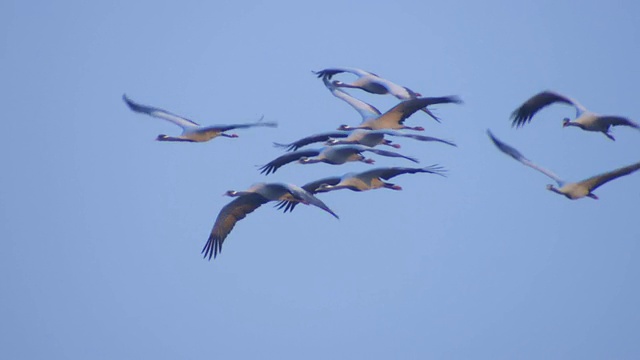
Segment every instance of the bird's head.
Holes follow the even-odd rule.
[[[332,81],[332,84],[335,86],[342,86],[344,83],[340,81],[336,80]]]
[[[401,145],[400,144],[391,143],[389,144],[392,148],[393,147],[397,149],[400,149],[401,147]]]
[[[554,191],[555,189],[555,187],[551,184],[547,184],[546,187],[546,189],[550,191]]]
[[[223,196],[227,196],[234,197],[239,196],[239,192],[234,190],[227,190],[223,195]]]
[[[238,135],[234,133],[235,134],[229,134],[228,137],[232,138],[236,138],[240,137]]]
[[[303,157],[299,159],[298,162],[302,164],[306,164],[312,162],[312,159],[308,157]]]
[[[375,162],[375,160],[370,158],[365,158],[361,160],[363,162],[369,164],[374,164]]]
[[[351,129],[349,125],[342,124],[344,125],[340,125],[337,129],[338,130],[344,131],[349,130]]]
[[[564,118],[562,122],[564,128],[565,127],[566,127],[570,125],[570,121],[571,122],[569,118]]]

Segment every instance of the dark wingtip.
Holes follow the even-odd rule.
[[[214,260],[217,255],[217,253],[221,251],[221,244],[217,239],[217,238],[213,236],[214,235],[210,236],[201,253],[205,254],[204,255],[203,258],[208,260],[209,262],[213,256]]]
[[[276,168],[271,165],[267,164],[259,168],[261,174],[268,175],[275,172],[276,170]]]
[[[454,103],[458,104],[462,104],[465,102],[459,96],[455,95],[454,96],[450,96],[448,97],[451,102]]]

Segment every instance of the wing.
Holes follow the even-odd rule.
[[[259,168],[263,174],[268,175],[271,173],[276,173],[277,169],[286,164],[297,160],[304,157],[309,157],[316,156],[321,152],[318,150],[299,150],[281,156],[275,159],[270,162]]]
[[[415,168],[397,167],[387,168],[382,171],[379,176],[381,178],[387,180],[399,175],[404,174],[427,173],[439,175],[445,177],[444,173],[446,172],[446,169],[436,164],[430,166],[422,168]]]
[[[608,124],[614,126],[629,126],[638,129],[640,129],[640,125],[634,122],[627,118],[619,116],[602,116],[598,118],[600,119],[598,120],[603,121]]]
[[[365,148],[360,151],[367,151],[375,153],[382,156],[393,157],[399,157],[404,158],[413,162],[417,163],[419,162],[417,159],[400,154],[395,152],[383,150],[372,148]]]
[[[252,193],[238,197],[222,208],[216,219],[215,223],[208,239],[201,253],[210,260],[213,255],[214,259],[220,251],[221,252],[222,245],[225,239],[232,230],[237,222],[246,217],[246,215],[252,212],[263,204],[270,201],[257,193]]]
[[[328,132],[312,135],[288,144],[274,143],[275,146],[278,147],[286,148],[286,151],[298,150],[300,148],[309,144],[320,142],[324,142],[332,138],[344,138],[349,136],[350,132],[340,131],[336,131],[332,132]]]
[[[380,116],[380,120],[384,117],[390,117],[395,119],[400,125],[407,118],[417,111],[427,106],[436,104],[447,103],[455,103],[459,104],[462,103],[461,99],[456,96],[448,96],[444,97],[431,97],[410,99],[401,102]]]
[[[360,77],[368,75],[378,76],[374,74],[361,69],[353,68],[328,68],[318,71],[311,71],[319,78],[327,76],[329,79],[336,74],[346,72],[351,73]]]
[[[381,113],[378,109],[371,105],[350,95],[344,91],[339,89],[330,81],[328,76],[323,76],[323,81],[325,85],[334,96],[346,102],[356,110],[362,117],[363,121],[370,118],[375,117],[380,115]]]
[[[382,130],[372,130],[373,132],[377,132],[392,136],[403,137],[410,138],[421,141],[432,141],[444,143],[452,146],[456,146],[456,144],[450,141],[437,138],[433,137],[415,134],[404,133],[399,131],[389,130],[384,129]]]
[[[386,180],[388,180],[399,175],[406,174],[425,173],[438,174],[436,175],[446,176],[443,174],[447,171],[438,165],[432,165],[427,167],[421,168],[395,167],[391,167],[379,168],[365,171],[355,176],[363,179],[367,179],[380,178]]]
[[[185,129],[190,128],[199,127],[199,124],[187,119],[177,115],[171,113],[167,111],[162,109],[149,106],[142,105],[134,102],[125,95],[123,95],[123,99],[130,109],[136,112],[148,114],[148,115],[170,121],[171,122]]]
[[[289,185],[289,190],[292,195],[297,198],[303,203],[315,206],[329,213],[336,218],[339,219],[339,218],[326,204],[316,197],[302,188],[294,185]]]
[[[225,125],[221,125],[209,126],[202,128],[205,130],[216,130],[221,132],[230,130],[235,129],[241,129],[255,127],[277,127],[279,123],[275,122],[263,122],[261,118],[258,122],[250,123],[239,124]]]
[[[591,191],[595,190],[600,186],[612,180],[622,176],[627,175],[636,171],[640,168],[640,162],[624,167],[620,168],[616,170],[602,174],[594,176],[585,180],[581,181],[580,184],[584,185]]]
[[[556,181],[559,186],[563,185],[564,181],[552,172],[548,170],[538,166],[522,155],[519,151],[512,147],[502,142],[498,139],[488,130],[487,131],[488,135],[496,146],[504,153],[510,156],[516,160],[527,166],[539,171]]]
[[[374,76],[376,77],[375,81],[380,85],[387,89],[389,93],[397,98],[402,100],[406,100],[416,98],[419,96],[416,92],[406,87],[397,84],[387,79],[378,76]]]
[[[302,190],[303,189],[311,194],[316,194],[320,185],[325,184],[331,185],[335,185],[341,181],[341,177],[328,177],[322,179],[310,182],[302,186]],[[279,210],[284,208],[284,212],[292,211],[299,202],[288,201],[284,200],[277,203],[276,206]]]
[[[575,107],[576,111],[576,117],[586,110],[583,106],[576,101],[568,97],[551,91],[544,91],[537,94],[525,101],[522,105],[512,112],[511,116],[512,122],[512,126],[516,127],[520,127],[531,121],[532,117],[540,110],[545,107],[555,103],[563,103]]]

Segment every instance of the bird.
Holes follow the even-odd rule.
[[[259,169],[263,174],[268,175],[277,171],[277,169],[286,164],[297,160],[299,163],[306,164],[322,162],[334,165],[338,165],[353,161],[360,161],[370,164],[374,164],[374,159],[366,158],[361,154],[368,151],[382,156],[393,157],[400,157],[418,163],[417,159],[393,152],[389,151],[375,149],[360,145],[340,145],[338,146],[329,146],[318,149],[300,150],[288,153],[281,156],[264,165]]]
[[[349,131],[338,131],[319,133],[300,139],[288,144],[274,143],[274,146],[284,148],[288,151],[294,151],[306,145],[318,142],[323,142],[327,145],[356,144],[372,147],[379,145],[387,145],[397,149],[401,147],[400,144],[394,144],[391,140],[385,139],[385,135],[409,138],[421,141],[432,141],[444,143],[452,146],[456,146],[453,142],[433,137],[414,134],[410,134],[392,130],[378,130],[356,129]]]
[[[415,112],[425,106],[434,104],[447,103],[461,103],[461,100],[455,96],[447,96],[443,97],[439,97],[417,98],[403,101],[380,116],[368,118],[364,120],[357,126],[341,125],[337,130],[369,129],[373,130],[390,129],[395,130],[406,129],[418,131],[424,131],[424,127],[411,127],[404,125],[404,121]]]
[[[358,76],[358,79],[350,83],[346,83],[339,81],[332,82],[336,87],[353,88],[360,89],[373,94],[380,94],[382,95],[389,94],[401,100],[407,100],[421,97],[422,95],[406,87],[399,85],[368,71],[356,68],[347,68],[329,68],[313,72],[319,78],[330,80],[335,74],[347,72]],[[440,122],[439,118],[425,107],[421,109],[436,121]]]
[[[409,127],[404,125],[404,120],[420,109],[428,105],[442,103],[459,103],[463,102],[455,96],[428,98],[413,98],[403,101],[383,114],[375,107],[341,90],[333,83],[329,81],[327,76],[323,76],[323,81],[328,90],[336,97],[341,99],[346,102],[351,106],[361,115],[362,119],[361,124],[355,127],[344,125],[340,126],[337,130],[350,130],[359,128],[375,130],[384,129],[395,129],[393,130],[405,129],[423,131],[424,127]]]
[[[611,171],[594,176],[578,182],[568,182],[563,180],[552,172],[535,164],[528,159],[517,150],[499,140],[492,134],[490,130],[486,130],[488,135],[499,150],[525,165],[541,172],[557,182],[558,188],[549,183],[545,188],[553,192],[564,196],[572,200],[588,197],[594,199],[599,199],[597,195],[592,192],[602,185],[617,178],[634,172],[640,169],[640,162]]]
[[[241,220],[262,205],[271,201],[280,201],[284,200],[307,205],[313,205],[329,213],[336,218],[339,218],[326,204],[305,190],[293,184],[273,183],[258,183],[243,191],[228,190],[224,195],[237,198],[226,205],[222,208],[217,217],[208,239],[201,253],[210,260],[218,255],[221,251],[223,242],[232,230],[237,222]]]
[[[264,122],[260,121],[253,123],[225,125],[201,126],[195,122],[162,109],[144,105],[135,102],[130,99],[124,93],[123,99],[132,111],[142,113],[169,121],[181,127],[184,130],[180,136],[170,136],[162,134],[155,139],[158,141],[197,142],[205,142],[219,136],[234,138],[239,136],[236,134],[228,134],[224,132],[234,129],[263,126],[264,127],[277,127],[277,122]]]
[[[353,172],[347,173],[341,176],[337,176],[320,179],[303,185],[302,188],[312,194],[332,191],[342,189],[347,189],[358,192],[371,190],[381,188],[385,188],[395,190],[403,190],[400,186],[383,181],[404,174],[428,173],[443,176],[446,170],[438,165],[431,165],[431,166],[420,168],[398,167],[386,167],[373,169],[357,173]],[[284,212],[291,211],[295,208],[296,203],[284,200],[276,204],[277,209],[284,209]]]
[[[573,121],[569,118],[563,118],[563,127],[574,126],[586,131],[601,132],[608,138],[615,141],[615,139],[610,132],[610,126],[628,126],[633,128],[640,129],[640,125],[627,118],[621,116],[605,115],[596,114],[588,110],[581,104],[577,101],[573,99],[553,91],[542,91],[527,100],[511,114],[512,126],[517,127],[523,126],[530,121],[536,113],[545,107],[555,103],[561,103],[569,105],[575,108],[576,112],[576,117]]]

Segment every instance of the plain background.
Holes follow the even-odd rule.
[[[258,358],[443,359],[640,358],[640,294],[638,287],[640,245],[638,173],[599,187],[600,200],[570,201],[543,188],[551,180],[499,153],[484,133],[487,128],[537,163],[570,180],[578,180],[640,160],[640,132],[627,128],[614,129],[615,143],[600,134],[560,126],[562,117],[574,115],[570,107],[557,105],[541,111],[530,125],[518,130],[510,128],[509,114],[525,99],[548,88],[577,99],[593,111],[638,119],[640,4],[636,1],[609,3],[594,1],[395,1],[363,2],[195,1],[29,2],[8,0],[0,2],[0,100],[4,128],[0,149],[0,226],[3,248],[0,252],[0,357],[7,359],[133,359]],[[460,95],[466,104],[436,106],[441,125],[418,112],[406,124],[426,127],[424,134],[453,140],[459,147],[397,139],[404,154],[419,157],[422,165],[439,164],[448,169],[448,177],[408,175],[394,179],[404,191],[334,192],[320,197],[341,217],[339,221],[318,209],[302,206],[285,216],[266,204],[237,224],[215,261],[203,260],[200,253],[218,212],[231,199],[220,196],[228,189],[242,190],[261,180],[302,184],[318,178],[371,168],[365,164],[289,164],[266,178],[255,168],[282,154],[271,142],[285,142],[359,121],[359,115],[329,93],[311,71],[338,66],[364,68],[428,96]],[[131,112],[121,100],[123,92],[140,103],[161,107],[206,125],[255,121],[262,115],[280,127],[239,130],[237,139],[220,138],[204,144],[155,142],[157,134],[179,134],[179,128],[167,122]],[[350,93],[386,111],[398,100],[354,90]],[[377,166],[413,166],[402,159],[377,158]]]

